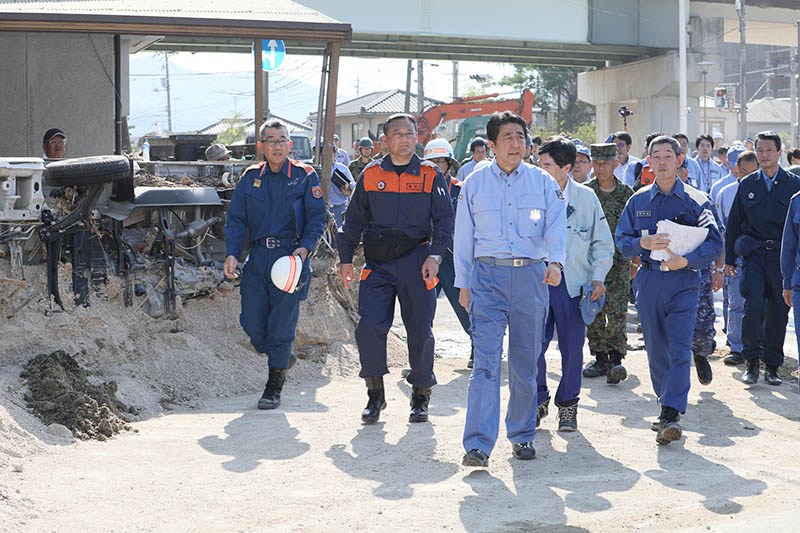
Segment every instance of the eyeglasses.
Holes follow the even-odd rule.
[[[47,141],[47,144],[52,145],[66,145],[67,143],[66,139],[57,139],[53,140]]]
[[[279,139],[263,139],[260,141],[270,147],[287,146],[290,141],[284,137]]]

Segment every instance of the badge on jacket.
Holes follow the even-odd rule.
[[[254,178],[253,187],[256,188],[260,188],[261,184],[261,179],[257,178],[255,180]]]
[[[750,192],[748,195],[748,199],[751,199],[751,201],[754,197],[755,196],[753,192]]]
[[[320,186],[313,186],[311,190],[312,194],[313,197],[318,199],[322,197],[323,194]]]

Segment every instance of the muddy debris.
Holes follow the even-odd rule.
[[[116,399],[117,385],[115,381],[106,381],[99,385],[91,385],[88,374],[71,355],[61,350],[47,354],[40,354],[29,361],[22,370],[21,377],[27,381],[28,389],[24,396],[28,406],[46,425],[59,424],[67,427],[78,439],[103,441],[122,431],[130,431],[128,415],[137,415],[137,409],[126,405]]]

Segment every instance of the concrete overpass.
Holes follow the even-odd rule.
[[[432,60],[480,61],[538,65],[587,67],[593,69],[579,76],[579,98],[596,106],[598,138],[604,138],[607,132],[622,129],[617,109],[624,104],[636,112],[629,128],[637,148],[649,131],[660,130],[671,133],[679,130],[678,65],[679,28],[685,27],[688,37],[689,137],[699,133],[699,98],[703,92],[702,79],[694,64],[700,61],[712,61],[715,65],[707,77],[708,90],[723,79],[723,43],[738,42],[738,19],[733,0],[687,0],[686,21],[679,23],[679,0],[501,0],[493,3],[482,0],[410,0],[401,4],[386,0],[379,0],[366,4],[359,0],[298,0],[303,4],[335,19],[349,22],[353,30],[352,41],[342,44],[342,55],[362,57],[387,57]],[[795,23],[800,0],[747,0],[747,39],[749,43],[796,46]],[[150,45],[150,50],[251,52],[251,40],[177,37],[172,36]],[[320,55],[323,49],[319,43],[287,40],[287,53]]]

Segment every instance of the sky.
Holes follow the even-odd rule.
[[[250,119],[253,114],[253,58],[251,54],[191,53],[177,53],[169,55],[173,131],[195,131],[237,112]],[[322,58],[318,56],[289,56],[278,69],[270,73],[269,108],[274,114],[303,123],[311,112],[316,112]],[[164,88],[165,62],[163,53],[141,52],[131,56],[131,110],[129,121],[134,136],[167,127],[166,92]],[[343,57],[340,61],[338,103],[372,92],[405,88],[407,59],[371,59]],[[429,61],[424,64],[424,87],[426,96],[446,101],[452,100],[452,61]],[[471,62],[459,62],[459,92],[480,87],[468,77],[474,74],[489,75],[497,81],[514,71],[511,65]],[[512,88],[492,84],[485,87],[485,92],[509,93],[504,97],[511,98],[518,94]],[[415,71],[412,75],[412,93],[416,93],[417,78]]]

